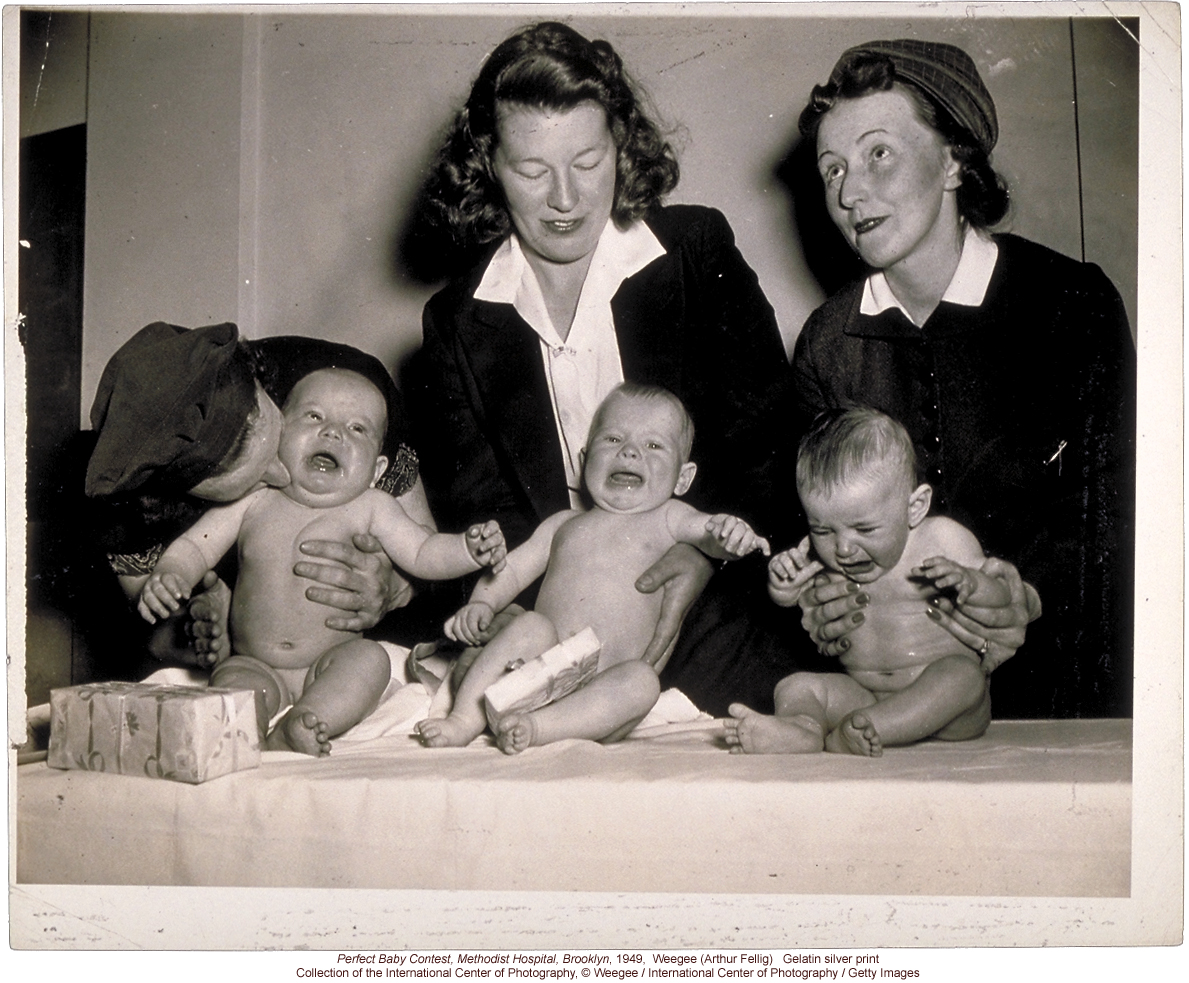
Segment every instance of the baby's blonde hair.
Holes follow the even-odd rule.
[[[913,488],[917,483],[917,460],[912,440],[903,426],[887,414],[865,406],[854,406],[826,411],[819,415],[800,443],[796,468],[797,491],[827,494],[877,470],[900,471]]]

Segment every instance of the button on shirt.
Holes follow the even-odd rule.
[[[585,445],[593,414],[605,396],[624,380],[610,303],[623,281],[665,254],[665,249],[646,225],[639,221],[623,231],[609,220],[596,246],[568,336],[563,342],[550,317],[540,285],[516,235],[509,236],[494,254],[474,295],[482,301],[511,304],[538,336],[563,458],[572,508],[582,508],[580,452]]]
[[[920,465],[926,470],[925,478],[935,485],[939,504],[944,501],[942,463],[944,459],[939,418],[938,391],[932,345],[917,351],[915,379],[919,392],[917,404],[923,431],[916,436],[923,441]],[[993,240],[968,227],[966,231],[959,263],[941,301],[975,309],[983,304],[997,261],[999,249]],[[883,272],[877,271],[868,277],[864,285],[860,308],[860,314],[874,317],[893,309],[897,310],[918,329],[924,326],[917,324],[892,291]]]

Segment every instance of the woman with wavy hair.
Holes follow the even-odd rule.
[[[479,264],[430,299],[423,314],[424,344],[409,373],[407,392],[431,506],[443,528],[465,527],[477,514],[498,520],[513,548],[550,514],[581,505],[581,455],[594,409],[622,381],[661,385],[682,399],[695,423],[696,482],[687,497],[698,507],[735,512],[769,536],[783,533],[774,438],[788,392],[787,361],[774,314],[721,213],[707,207],[660,204],[678,181],[679,165],[609,42],[589,40],[564,24],[540,23],[519,30],[500,44],[483,65],[438,157],[428,197],[460,247],[488,246]],[[771,700],[771,685],[792,663],[780,644],[755,644],[748,611],[763,602],[762,573],[741,563],[717,575],[687,620],[678,651],[668,660],[682,617],[710,578],[710,564],[691,549],[678,547],[640,578],[641,590],[666,590],[661,624],[644,658],[665,671],[661,682],[678,686],[705,709],[721,714],[731,699]]]
[[[1119,292],[1096,265],[1078,262],[1013,234],[990,234],[1008,213],[1009,189],[990,165],[999,129],[994,102],[968,53],[952,45],[914,39],[872,41],[846,50],[801,115],[802,138],[813,143],[830,217],[870,273],[828,299],[806,322],[792,359],[797,399],[805,416],[856,402],[874,406],[901,421],[912,437],[935,507],[971,528],[995,559],[988,561],[1013,589],[1011,606],[929,612],[980,657],[986,672],[1000,666],[1022,643],[1026,629],[1032,658],[1014,660],[996,693],[997,712],[1008,716],[1122,716],[1130,712],[1132,543],[1134,509],[1135,350]],[[805,625],[829,655],[844,651],[862,594],[843,582],[817,589]]]

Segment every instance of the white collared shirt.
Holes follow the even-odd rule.
[[[608,220],[596,246],[568,336],[563,342],[550,317],[541,288],[515,234],[508,237],[495,252],[474,295],[477,300],[511,304],[538,336],[563,457],[572,508],[581,507],[581,469],[579,455],[585,444],[593,414],[604,397],[624,379],[610,303],[622,283],[666,252],[651,230],[641,221],[622,231]]]
[[[981,306],[990,282],[998,256],[998,246],[993,240],[968,226],[965,235],[962,252],[957,268],[941,300],[959,305],[973,307]],[[908,311],[893,293],[882,271],[877,271],[869,276],[864,286],[860,314],[874,316],[892,308],[898,308],[911,323],[916,323]]]

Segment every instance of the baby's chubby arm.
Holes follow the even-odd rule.
[[[957,605],[969,603],[990,607],[998,607],[1010,604],[1010,591],[1005,582],[984,572],[981,568],[986,558],[976,537],[962,525],[945,517],[932,517],[925,521],[930,522],[928,550],[937,554],[928,557],[913,568],[913,575],[926,578],[939,590],[954,592]]]
[[[997,578],[991,577],[979,569],[961,565],[943,556],[927,558],[914,570],[914,574],[928,578],[938,590],[952,590],[956,592],[955,602],[960,606],[969,602],[979,606],[994,607],[1007,606],[1010,602],[1010,593],[1006,584]]]
[[[803,589],[813,581],[817,574],[825,569],[821,562],[810,557],[811,545],[809,538],[805,537],[797,546],[773,556],[768,565],[768,590],[771,598],[778,606],[791,607],[798,604]]]
[[[507,555],[506,564],[499,570],[495,570],[481,578],[475,585],[469,602],[445,623],[444,632],[448,638],[472,645],[486,644],[490,637],[489,629],[496,614],[512,603],[519,594],[545,572],[549,562],[554,536],[565,523],[581,513],[576,511],[563,511],[555,514],[540,524],[528,541]]]
[[[413,519],[395,498],[377,491],[373,496],[369,532],[376,538],[395,565],[417,577],[428,580],[442,580],[456,578],[486,566],[496,570],[503,569],[506,553],[503,535],[495,521],[474,524],[463,534],[447,534],[434,532]]]
[[[676,541],[694,546],[712,558],[730,560],[740,558],[756,550],[767,556],[770,552],[768,541],[754,532],[745,521],[735,516],[724,514],[708,515],[676,499],[671,499],[664,505],[667,528]]]
[[[182,601],[188,599],[192,590],[236,542],[245,515],[266,490],[261,490],[235,502],[209,510],[185,533],[173,542],[164,552],[141,590],[137,606],[142,617],[151,624],[159,618],[168,618],[180,610]]]

